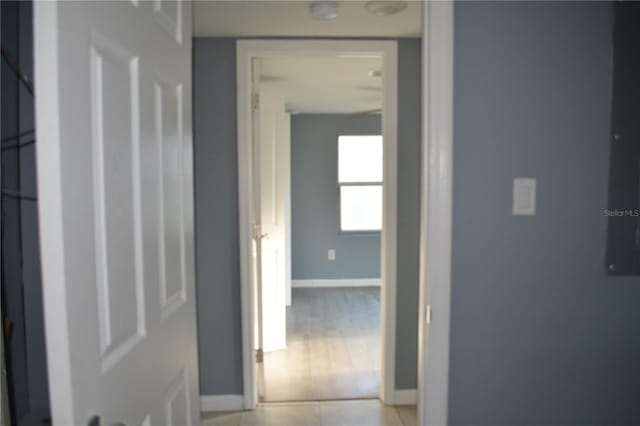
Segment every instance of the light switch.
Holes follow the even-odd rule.
[[[335,260],[335,249],[329,249],[328,252],[328,260]]]
[[[513,215],[518,215],[533,216],[536,212],[536,178],[514,178],[513,197]]]

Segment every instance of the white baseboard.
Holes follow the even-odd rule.
[[[206,412],[227,411],[244,410],[244,396],[240,394],[240,395],[231,394],[229,395],[200,395],[201,411]]]
[[[231,411],[242,410],[244,409],[244,396],[232,394],[230,395],[201,395],[200,399],[201,405],[201,411],[206,412]],[[417,402],[417,389],[404,389],[402,390],[395,390],[393,398],[392,405],[415,405]]]
[[[393,405],[417,405],[417,389],[403,389],[401,390],[395,390],[394,394],[394,398]]]
[[[380,278],[364,278],[362,279],[312,279],[292,280],[292,288],[311,288],[318,287],[316,288],[329,287],[380,287]]]

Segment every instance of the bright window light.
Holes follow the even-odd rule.
[[[383,153],[382,136],[377,135],[362,136],[340,136],[338,140],[338,178],[340,209],[340,230],[348,232],[378,231],[382,230],[382,193],[383,171]]]
[[[383,177],[383,159],[382,136],[378,135],[371,136],[339,136],[338,147],[338,179],[339,183],[350,183],[373,182],[382,183]]]
[[[376,230],[378,231],[382,229],[382,185],[370,186],[357,186],[341,185],[340,189],[341,221],[341,226],[343,231],[365,231]]]

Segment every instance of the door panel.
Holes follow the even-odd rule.
[[[171,82],[167,80],[155,80],[155,121],[158,146],[158,162],[160,166],[158,175],[159,189],[159,200],[158,211],[161,218],[158,229],[159,234],[160,278],[160,300],[163,318],[167,316],[185,301],[186,295],[186,283],[184,273],[184,245],[183,214],[181,207],[184,203],[181,181],[182,175],[182,87],[179,83]]]
[[[263,351],[272,351],[286,348],[286,302],[287,280],[289,276],[287,272],[287,224],[290,219],[288,211],[290,192],[288,179],[290,166],[289,161],[289,123],[283,99],[278,94],[261,87],[259,102],[259,143],[260,209],[261,229],[266,238],[262,238],[261,253],[262,281]]]
[[[191,101],[191,4],[167,1],[97,2],[38,2],[34,3],[35,33],[38,184],[40,188],[40,222],[47,343],[53,418],[55,424],[85,424],[96,414],[104,423],[189,425],[199,423],[197,353],[195,310]]]
[[[166,420],[165,424],[170,425],[190,425],[191,423],[189,406],[190,404],[189,395],[188,374],[183,369],[170,386],[165,401],[165,408]]]
[[[182,8],[180,2],[168,0],[154,0],[154,10],[155,16],[160,25],[173,36],[178,43],[182,44]],[[187,33],[187,37],[191,37],[191,34]],[[136,2],[139,0],[132,0]]]
[[[102,363],[102,369],[106,370],[129,352],[145,334],[144,289],[140,239],[140,213],[139,190],[139,137],[138,58],[119,46],[94,33],[91,43],[91,90],[92,138],[94,214],[98,309]],[[122,123],[114,127],[109,123]]]

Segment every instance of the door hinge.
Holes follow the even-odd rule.
[[[258,240],[268,238],[268,233],[262,233],[262,229],[260,224],[254,224],[253,226],[252,233],[253,239]]]
[[[253,224],[252,231],[252,235],[253,239],[257,240],[260,239],[261,233],[261,225],[259,224]]]
[[[264,358],[263,351],[262,349],[257,349],[256,352],[256,363],[262,363]]]
[[[432,320],[432,309],[430,304],[427,304],[425,311],[425,320],[426,324],[431,324]]]
[[[252,108],[253,110],[257,110],[259,107],[259,94],[255,92],[252,92]]]

